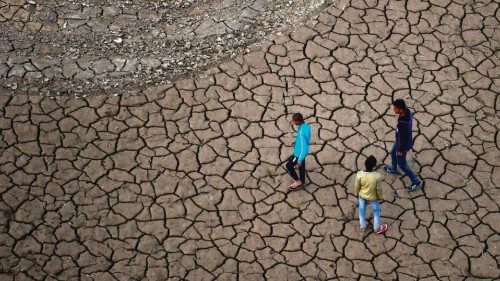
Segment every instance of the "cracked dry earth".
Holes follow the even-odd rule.
[[[469,280],[500,278],[499,235],[500,137],[499,130],[499,3],[494,1],[337,1],[323,10],[313,23],[296,27],[292,32],[263,43],[261,49],[241,54],[204,74],[130,94],[86,98],[46,97],[11,94],[0,94],[0,280],[265,280],[383,279],[388,280]],[[415,112],[415,145],[408,162],[426,183],[423,189],[412,193],[405,192],[406,178],[384,175],[385,201],[382,205],[382,220],[390,225],[386,235],[356,232],[357,203],[353,193],[353,177],[367,155],[373,154],[382,162],[389,163],[388,152],[393,143],[395,118],[389,106],[393,98],[405,98]],[[302,112],[313,127],[311,154],[308,158],[309,183],[306,189],[288,193],[289,178],[280,164],[289,156],[294,133],[289,123],[291,113]]]

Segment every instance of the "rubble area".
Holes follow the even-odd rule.
[[[122,0],[104,1],[72,1],[0,0],[0,83],[2,92],[50,95],[63,95],[68,94],[89,95],[130,92],[166,83],[182,76],[188,76],[207,69],[272,37],[287,32],[294,26],[314,18],[320,10],[333,2],[322,0],[295,1],[233,0],[129,1]]]

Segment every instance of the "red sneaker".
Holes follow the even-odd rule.
[[[387,231],[388,227],[388,225],[386,224],[382,224],[379,228],[375,230],[376,235],[377,234],[381,234]]]

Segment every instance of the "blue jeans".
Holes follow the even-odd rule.
[[[397,170],[398,165],[404,173],[410,178],[412,184],[419,184],[420,182],[419,180],[412,170],[408,165],[406,159],[407,152],[404,152],[403,155],[397,155],[397,147],[400,145],[397,143],[395,143],[391,151],[392,164],[392,168],[394,171],[398,171]]]
[[[359,213],[360,227],[362,228],[366,228],[367,226],[367,222],[365,218],[366,206],[366,201],[367,203],[368,201],[372,208],[373,214],[373,220],[374,218],[373,226],[374,230],[377,230],[380,226],[380,221],[381,211],[380,207],[379,202],[378,200],[367,200],[360,197],[358,197],[359,205]]]

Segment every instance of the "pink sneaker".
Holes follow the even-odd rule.
[[[295,181],[290,185],[289,189],[293,191],[296,190],[297,190],[303,187],[303,183],[299,180],[296,181]]]
[[[382,224],[379,228],[375,230],[375,233],[378,234],[382,234],[387,231],[388,227],[388,225],[386,224]]]

